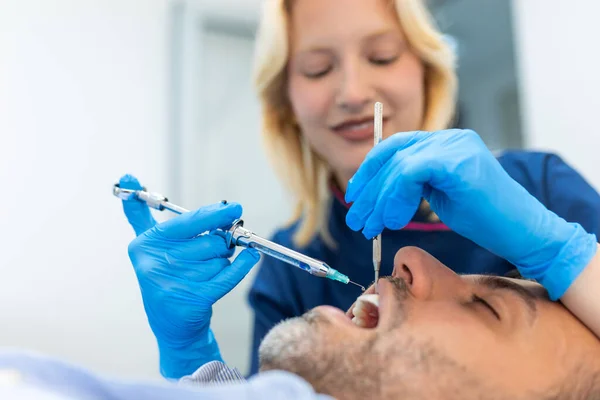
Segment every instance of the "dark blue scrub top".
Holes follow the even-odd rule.
[[[258,346],[268,331],[278,322],[284,319],[300,315],[312,308],[321,305],[330,305],[346,310],[362,292],[354,285],[346,285],[323,278],[318,278],[273,258],[264,256],[249,295],[249,302],[254,312],[254,326],[250,375],[258,371]],[[509,151],[499,156],[498,160],[511,177],[518,182],[550,210],[568,221],[580,223],[586,231],[598,235],[600,227],[600,196],[579,174],[556,155],[541,152]],[[409,226],[399,231],[385,230],[382,234],[382,255],[381,276],[391,275],[395,253],[404,246],[416,246],[428,252],[457,273],[504,275],[514,270],[514,266],[447,228],[442,223],[425,223],[422,216],[416,215]],[[297,248],[292,241],[295,226],[277,231],[273,237],[273,241],[312,257],[322,260],[354,281],[366,286],[373,282],[372,258],[372,242],[366,239],[361,233],[350,230],[345,222],[348,205],[344,203],[343,196],[334,196],[329,219],[329,229],[338,247],[334,250],[328,248],[319,237],[304,248]]]

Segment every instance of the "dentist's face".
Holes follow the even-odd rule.
[[[353,316],[352,308],[346,313],[332,307],[317,307],[302,317],[290,320],[275,327],[263,341],[260,351],[261,369],[284,369],[302,376],[319,391],[343,398],[359,398],[450,399],[532,399],[543,398],[566,385],[576,385],[600,369],[600,341],[560,304],[549,301],[545,291],[537,284],[503,278],[479,276],[458,276],[423,250],[407,247],[396,253],[394,274],[379,281],[379,309],[371,316],[361,313],[361,328],[350,320]]]
[[[373,117],[374,103],[379,100],[384,104],[384,138],[400,131],[418,130],[421,126],[424,112],[424,67],[421,61],[411,50],[399,24],[390,1],[382,0],[293,0],[289,43],[290,47],[290,60],[288,68],[288,94],[293,110],[303,134],[310,145],[332,168],[343,189],[373,145]]]

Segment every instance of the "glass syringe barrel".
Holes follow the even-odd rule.
[[[327,278],[339,281],[348,284],[349,278],[330,267],[323,262],[307,256],[275,243],[263,238],[244,228],[242,220],[237,220],[228,231],[228,243],[229,247],[236,245],[253,248],[260,252],[297,267],[313,275]]]

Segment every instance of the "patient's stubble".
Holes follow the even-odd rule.
[[[367,396],[378,388],[378,369],[376,357],[372,350],[375,342],[375,337],[363,342],[355,343],[328,343],[328,326],[332,323],[319,314],[311,310],[302,316],[287,320],[274,327],[267,335],[261,344],[259,351],[260,371],[275,369],[285,370],[299,375],[311,384],[319,393],[339,393],[350,390],[358,397]]]

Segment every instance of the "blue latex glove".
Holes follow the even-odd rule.
[[[369,154],[349,183],[345,198],[347,202],[353,202],[346,219],[348,226],[355,231],[362,229],[365,236],[370,239],[386,228],[395,230],[404,227],[414,215],[422,198],[426,199],[442,221],[454,231],[514,264],[523,277],[536,280],[546,288],[553,300],[560,298],[593,257],[597,247],[596,235],[586,233],[579,224],[567,222],[550,211],[509,176],[476,133],[469,130],[445,130],[437,132],[418,132],[398,133],[377,145]]]
[[[136,236],[138,236],[147,230],[155,226],[157,222],[152,216],[150,208],[143,202],[135,200],[128,201],[122,201],[123,210],[128,221],[134,230]],[[124,189],[141,190],[142,186],[134,176],[130,175],[124,175],[119,181],[119,186]]]
[[[125,214],[138,236],[129,244],[129,255],[139,282],[144,306],[150,326],[157,340],[160,354],[160,370],[164,377],[177,379],[192,373],[200,366],[210,361],[222,360],[217,342],[210,327],[212,305],[235,287],[259,260],[259,253],[253,249],[242,250],[232,263],[227,259],[234,254],[234,249],[228,249],[223,237],[214,233],[208,233],[198,236],[204,232],[227,227],[242,214],[242,207],[236,203],[210,205],[178,216],[166,222],[157,224],[145,203],[135,200],[123,201]],[[121,188],[140,189],[141,185],[134,177],[124,176],[120,181]]]

